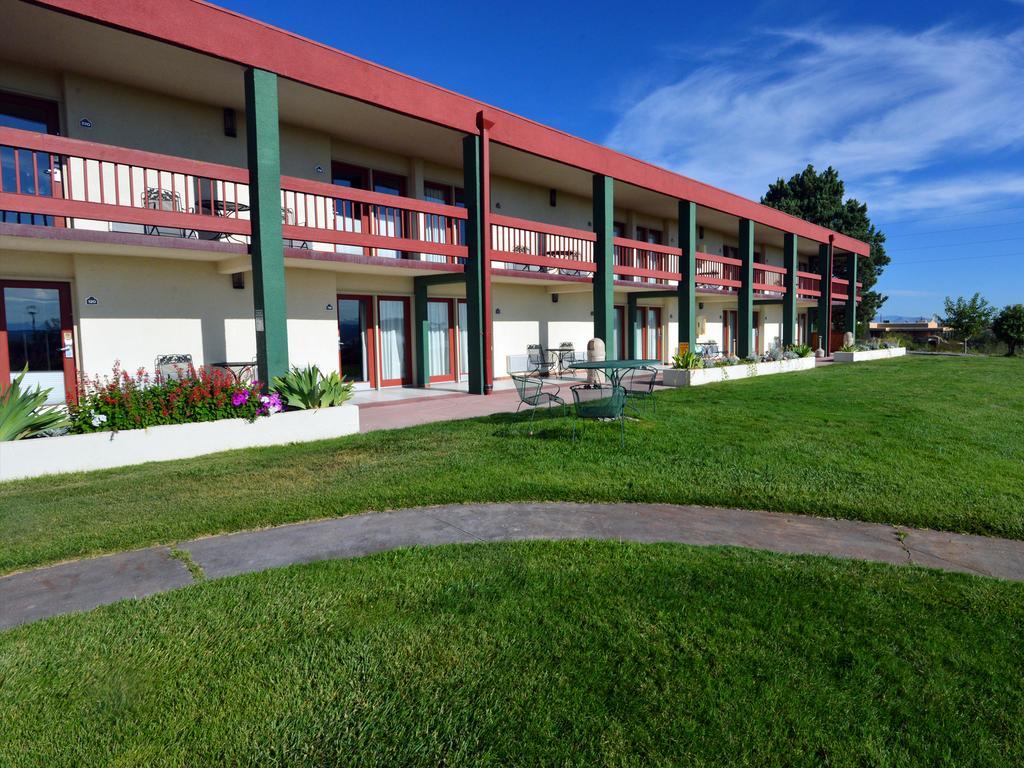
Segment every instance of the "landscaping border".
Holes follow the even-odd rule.
[[[737,365],[694,369],[680,369],[668,368],[663,370],[663,382],[666,387],[700,386],[701,385],[760,376],[809,370],[815,368],[816,362],[814,356],[795,359],[754,363],[741,363]]]
[[[54,474],[102,469],[193,457],[230,450],[328,439],[360,432],[359,408],[351,403],[337,407],[283,412],[249,422],[243,419],[228,419],[206,422],[158,426],[142,429],[37,438],[0,443],[0,481]]]
[[[866,350],[851,352],[834,352],[832,356],[835,363],[843,363],[860,362],[899,357],[904,355],[908,352],[905,347],[870,350]]]

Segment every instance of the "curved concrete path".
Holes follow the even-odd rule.
[[[169,547],[162,546],[75,561],[0,577],[0,629],[51,616],[85,610],[110,602],[167,591],[195,581],[185,559],[202,569],[204,578],[218,578],[316,560],[354,557],[405,546],[540,539],[600,539],[736,546],[786,553],[825,555],[903,565],[909,564],[1013,580],[1024,580],[1024,542],[844,520],[747,510],[652,504],[523,503],[519,504],[471,504],[370,513],[202,538]]]

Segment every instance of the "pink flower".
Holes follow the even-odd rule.
[[[245,404],[248,400],[250,394],[248,390],[242,390],[235,393],[232,397],[232,406],[239,407]]]
[[[259,414],[272,414],[277,413],[283,410],[283,403],[278,393],[272,393],[269,395],[264,395],[260,397],[261,406],[259,410]]]

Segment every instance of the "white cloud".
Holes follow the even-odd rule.
[[[743,56],[725,52],[679,81],[656,88],[625,111],[607,139],[611,146],[756,199],[777,176],[788,176],[810,162],[820,167],[834,165],[847,182],[848,191],[868,201],[873,211],[889,213],[970,202],[999,195],[1024,195],[1024,182],[1007,172],[965,174],[936,182],[943,165],[977,161],[991,166],[997,156],[1024,148],[1024,29],[1002,34],[958,31],[944,26],[913,35],[879,28],[836,32],[809,27],[770,36],[771,45],[750,46],[761,55]]]

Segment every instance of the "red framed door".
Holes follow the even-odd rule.
[[[759,355],[762,354],[761,344],[760,323],[760,312],[755,311],[753,314],[753,349],[755,353]]]
[[[464,380],[468,378],[469,368],[469,359],[468,304],[466,299],[457,299],[458,351],[459,381]]]
[[[6,389],[14,378],[27,368],[23,385],[33,389],[37,386],[51,390],[47,404],[59,404],[75,401],[77,393],[77,375],[70,284],[61,282],[6,280],[0,280],[0,389]]]
[[[376,330],[372,296],[337,294],[337,305],[339,336],[339,372],[349,380],[358,383],[366,383],[373,387],[377,386],[376,363]]]
[[[455,299],[430,298],[427,305],[428,323],[428,369],[430,382],[450,382],[456,380],[458,363],[455,322]]]
[[[411,385],[412,381],[411,330],[410,298],[402,296],[379,296],[377,302],[378,333],[377,337],[379,386]]]
[[[652,359],[663,360],[661,312],[661,307],[637,307],[641,318],[641,340],[642,346],[639,357],[643,359]]]
[[[618,359],[626,359],[626,339],[625,318],[626,308],[622,305],[614,305],[614,324],[613,328],[614,334],[614,340],[613,347]]]
[[[735,355],[737,346],[738,310],[723,310],[723,351],[725,355]]]

